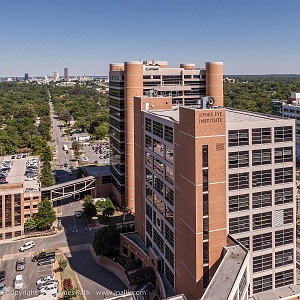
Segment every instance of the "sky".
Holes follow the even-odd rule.
[[[179,67],[180,63],[195,63],[196,67],[204,68],[207,61],[222,61],[224,65],[224,74],[230,75],[239,74],[300,74],[300,23],[299,18],[300,0],[140,0],[53,0],[49,1],[39,0],[0,0],[0,77],[23,77],[26,72],[31,76],[53,76],[53,72],[57,72],[62,76],[64,67],[68,67],[70,76],[94,75],[107,76],[110,63],[118,63],[126,61],[149,60],[159,60],[168,61],[169,67]]]

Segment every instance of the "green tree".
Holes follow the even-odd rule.
[[[115,212],[115,208],[112,206],[108,207],[106,207],[103,211],[103,213],[102,211],[103,216],[108,217],[113,216]]]
[[[34,215],[34,220],[36,224],[36,227],[40,229],[43,229],[51,226],[54,221],[55,221],[56,217],[54,210],[53,210],[51,201],[47,199],[45,199],[41,201],[38,206],[38,210],[37,214]]]
[[[109,124],[106,122],[104,122],[102,123],[96,127],[95,126],[94,131],[93,133],[97,139],[101,139],[105,138],[108,134],[109,128]]]
[[[36,224],[34,218],[29,218],[25,221],[24,226],[24,230],[26,231],[30,231],[35,229],[36,228]]]
[[[46,187],[51,186],[55,184],[55,181],[51,171],[51,165],[49,161],[47,159],[43,164],[43,168],[41,172],[41,183],[42,187]]]
[[[94,203],[90,202],[88,202],[84,208],[84,213],[88,219],[92,219],[91,218],[96,216],[97,214],[97,210]]]
[[[68,263],[68,261],[63,259],[59,259],[58,261],[59,269],[62,271],[67,267]]]
[[[119,245],[120,231],[115,226],[111,225],[109,225],[97,230],[94,239],[92,243],[94,250],[97,255],[110,256],[116,255],[118,253]]]

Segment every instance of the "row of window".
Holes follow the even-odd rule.
[[[274,215],[272,217],[272,211],[254,214],[252,216],[252,230],[259,230],[264,228],[268,228],[272,227],[274,222],[274,226],[281,226],[293,223],[293,208],[283,209],[274,211]],[[231,218],[229,220],[229,230],[230,234],[234,234],[239,233],[246,232],[250,231],[250,215],[242,216]]]
[[[148,118],[146,118],[145,123],[145,127],[146,131],[151,132],[155,135],[171,143],[173,143],[173,128],[169,126],[165,125],[154,120],[152,120]]]
[[[252,245],[253,251],[258,251],[266,249],[271,249],[273,244],[272,239],[272,232],[268,232],[263,234],[253,235],[252,240]],[[281,230],[275,232],[275,247],[278,247],[284,245],[292,244],[293,242],[293,236],[294,232],[293,228],[290,228]],[[237,239],[240,243],[248,249],[250,250],[250,237],[245,237]]]
[[[250,210],[250,194],[238,194],[240,195],[229,196],[229,212],[233,212],[246,210]],[[272,189],[267,191],[263,191],[252,193],[252,207],[253,209],[272,206]],[[292,203],[294,198],[293,195],[293,189],[291,186],[290,188],[280,189],[276,189],[274,193],[274,204],[277,205]]]
[[[228,143],[229,147],[234,146],[242,146],[249,145],[249,129],[241,129],[237,130],[228,130]],[[252,143],[253,145],[257,144],[261,144],[272,143],[272,132],[271,128],[253,128],[251,138],[252,136]],[[274,142],[287,142],[293,140],[293,130],[292,126],[283,126],[279,127],[273,127]]]
[[[267,275],[256,278],[253,279],[253,293],[258,293],[272,289],[273,281],[272,274],[268,274],[270,275]],[[288,269],[290,270],[287,270],[275,273],[275,288],[277,288],[288,285],[294,283],[294,280],[293,269]]]
[[[252,182],[249,182],[249,172],[237,173],[233,174],[229,174],[229,190],[231,191],[235,190],[246,189],[250,187],[250,185],[253,187],[268,186],[272,185],[272,169],[268,170],[261,170],[252,172]],[[274,170],[274,183],[277,184],[289,183],[293,182],[293,178],[294,174],[293,171],[293,167],[288,167],[286,168],[279,168]]]
[[[249,151],[239,151],[235,152],[230,152],[228,156],[228,164],[230,169],[236,168],[249,167]],[[258,150],[252,150],[252,166],[261,165],[265,165],[272,164],[272,149],[260,149]],[[281,147],[274,149],[274,163],[284,163],[293,161],[293,147]]]
[[[272,253],[262,255],[253,257],[253,273],[258,272],[265,271],[273,268],[273,262]],[[275,268],[281,267],[286,265],[293,264],[293,252],[294,252],[293,248],[291,249],[286,249],[281,251],[275,252]]]

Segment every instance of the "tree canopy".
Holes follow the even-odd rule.
[[[116,255],[118,253],[119,245],[120,231],[113,225],[108,225],[96,231],[94,239],[92,243],[94,250],[97,255],[110,256]]]
[[[33,217],[37,228],[39,229],[43,229],[47,227],[50,227],[54,221],[55,221],[56,217],[54,210],[53,210],[51,201],[47,199],[45,199],[41,201],[38,206],[38,211]]]

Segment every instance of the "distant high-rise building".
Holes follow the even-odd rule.
[[[64,81],[68,81],[68,68],[64,68]]]
[[[59,73],[57,72],[53,72],[53,79],[55,80],[59,80]]]
[[[29,74],[27,73],[25,73],[24,80],[28,80],[29,78]]]

